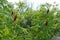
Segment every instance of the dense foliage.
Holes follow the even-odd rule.
[[[59,35],[60,33],[60,10],[57,8],[55,7],[58,5],[47,4],[49,3],[42,5],[41,5],[39,10],[34,10],[30,8],[24,3],[20,2],[15,4],[18,6],[17,9],[14,9],[14,8],[13,4],[9,3],[5,0],[0,0],[0,40],[51,40],[52,37],[56,35]],[[49,8],[53,7],[52,8],[52,9]]]

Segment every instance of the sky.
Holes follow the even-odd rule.
[[[59,9],[60,7],[60,0],[23,0],[26,2],[30,4],[30,6],[32,2],[33,5],[33,9],[35,9],[41,4],[43,4],[47,2],[48,3],[53,4],[55,1],[58,5],[59,3]],[[9,2],[16,3],[14,2],[18,3],[20,1],[24,1],[22,0],[8,0],[8,2]]]

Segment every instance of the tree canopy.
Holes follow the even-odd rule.
[[[8,2],[7,0],[0,0],[0,40],[51,40],[52,37],[56,35],[60,36],[60,9],[57,8],[57,4],[55,5],[50,4],[46,3],[47,4],[42,4],[40,5],[40,9],[38,10],[34,10],[31,8],[29,8],[29,7],[26,3],[22,2],[16,3],[15,5],[19,6],[15,9],[14,8],[14,4]]]

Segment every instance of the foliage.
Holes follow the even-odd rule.
[[[9,3],[7,1],[4,0],[4,1],[3,0],[0,0],[0,1],[3,1],[3,2],[1,2],[1,4],[0,4],[0,40],[50,40],[53,36],[58,35],[60,34],[60,10],[54,6],[52,6],[51,4],[45,4],[40,6],[40,9],[35,11],[35,10],[32,10],[28,8],[28,10],[26,10],[25,12],[23,12],[23,14],[22,14],[22,11],[17,11],[17,9],[14,9],[13,4]],[[24,7],[23,11],[25,9],[25,7],[27,7],[27,6],[24,6],[25,4],[22,3],[21,5],[18,5],[18,8],[20,8],[20,7],[23,8]],[[51,5],[53,8],[50,10]],[[21,10],[21,9],[18,9],[18,10]],[[2,5],[2,4],[4,4]],[[19,4],[20,4],[20,3]],[[22,6],[21,5],[22,5]],[[48,10],[49,10],[49,11]],[[56,14],[56,15],[55,15]]]

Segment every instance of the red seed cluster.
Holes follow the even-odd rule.
[[[45,26],[49,25],[48,24],[47,20],[45,23]]]
[[[13,14],[15,13],[12,11],[11,15],[13,16],[13,20],[16,21],[17,17],[18,16]]]
[[[14,21],[16,21],[17,17],[17,15],[14,16]]]

